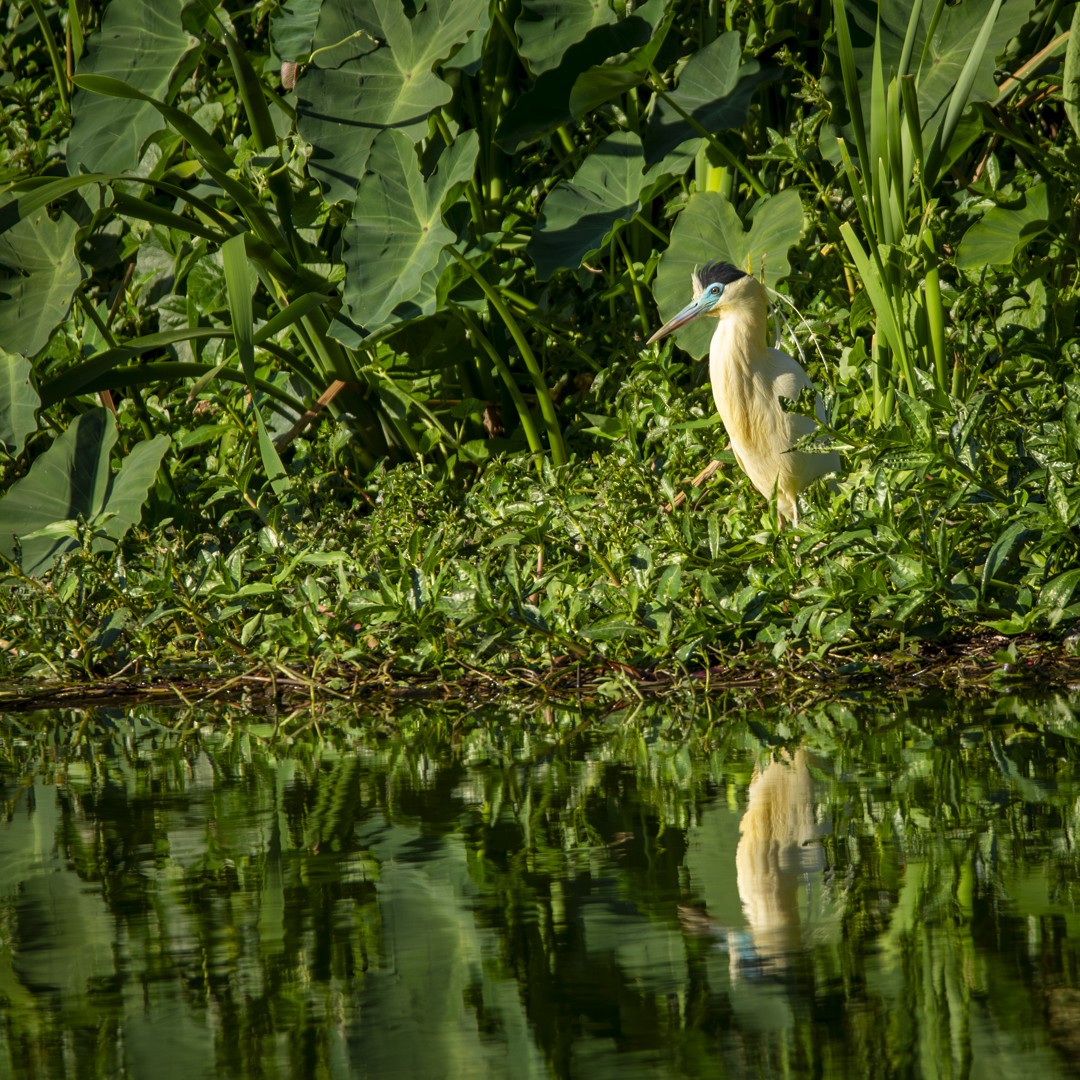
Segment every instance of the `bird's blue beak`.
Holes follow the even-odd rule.
[[[704,293],[699,297],[695,299],[653,334],[645,344],[651,344],[660,340],[699,316],[707,313],[716,305],[718,298]]]

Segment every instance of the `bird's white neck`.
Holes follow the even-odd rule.
[[[763,290],[757,290],[736,304],[725,307],[713,335],[710,348],[710,378],[718,407],[722,416],[725,410],[720,401],[720,387],[742,385],[749,376],[753,356],[760,356],[767,347],[767,301]]]

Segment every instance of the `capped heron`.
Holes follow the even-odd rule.
[[[780,398],[795,402],[804,388],[814,386],[800,364],[780,350],[767,347],[768,296],[764,288],[755,278],[728,263],[715,261],[692,273],[693,300],[647,340],[650,345],[700,316],[709,315],[719,320],[710,345],[710,379],[714,400],[730,441],[737,463],[760,493],[768,499],[776,492],[779,519],[798,524],[798,494],[817,479],[840,468],[838,452],[810,453],[791,449],[797,441],[818,428],[813,418],[785,410]],[[824,404],[818,395],[816,411],[819,422],[824,420]]]

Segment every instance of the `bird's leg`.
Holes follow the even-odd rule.
[[[721,462],[717,460],[712,460],[691,482],[692,487],[701,487],[721,466]],[[664,513],[669,513],[683,504],[686,500],[686,492],[679,492],[674,499],[663,507]]]

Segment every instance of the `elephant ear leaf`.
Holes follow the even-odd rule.
[[[773,286],[791,272],[788,253],[799,241],[803,224],[803,211],[800,196],[793,187],[755,204],[750,228],[746,229],[731,202],[718,192],[700,192],[693,194],[672,229],[670,246],[661,258],[653,290],[661,317],[665,321],[676,314],[690,298],[691,276],[695,268],[712,259],[722,260],[755,275],[761,274],[766,285]],[[708,319],[698,319],[679,332],[680,347],[698,358],[706,354],[714,327]]]
[[[6,352],[0,347],[0,443],[9,454],[16,455],[20,453],[26,439],[36,429],[36,412],[40,404],[38,395],[31,383],[31,364],[23,356]]]
[[[431,173],[423,175],[412,140],[392,129],[380,133],[373,145],[370,169],[358,186],[354,211],[344,233],[346,276],[344,296],[349,318],[373,332],[403,316],[433,312],[437,300],[430,278],[444,260],[444,249],[456,240],[456,234],[443,221],[443,209],[450,206],[472,174],[478,152],[478,140],[475,132],[467,132],[443,151]]]
[[[23,572],[35,576],[47,570],[59,555],[75,546],[77,541],[67,524],[78,518],[96,524],[95,551],[112,546],[137,520],[170,439],[163,434],[139,444],[126,459],[114,477],[109,459],[118,435],[112,413],[97,407],[80,416],[34,463],[26,476],[12,486],[0,502],[0,554],[13,561],[19,553]]]
[[[66,316],[76,289],[82,278],[82,272],[74,251],[77,224],[65,214],[53,222],[43,208],[18,221],[0,235],[0,338],[7,350],[31,357],[44,348],[53,330]]]
[[[159,0],[114,0],[107,6],[100,31],[88,37],[88,49],[78,68],[77,75],[102,75],[125,82],[148,97],[167,100],[183,73],[194,68],[201,54],[199,39],[188,32],[179,16],[180,5]],[[160,115],[147,100],[134,99],[120,101],[83,90],[75,94],[72,104],[72,126],[67,145],[67,164],[72,176],[81,171],[115,173],[135,169],[147,138],[164,127]],[[193,4],[186,13],[197,32],[209,19],[209,4]]]

